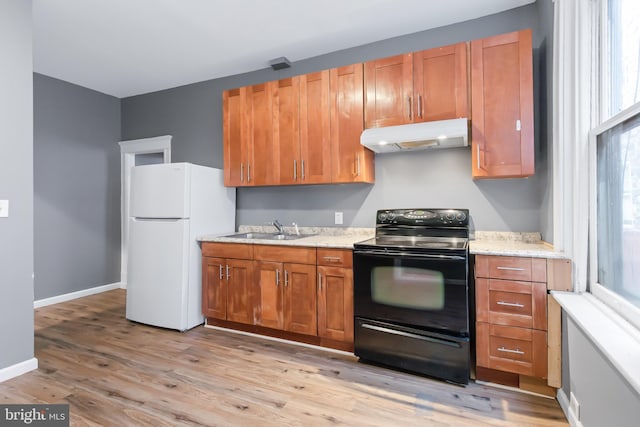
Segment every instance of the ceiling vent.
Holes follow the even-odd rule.
[[[287,68],[291,67],[291,62],[285,57],[278,57],[280,58],[276,58],[269,61],[269,64],[273,70],[278,70]]]

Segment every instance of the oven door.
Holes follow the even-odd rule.
[[[361,249],[354,251],[354,315],[358,317],[383,321],[440,332],[448,333],[463,337],[469,337],[468,302],[468,258],[465,253],[461,255],[411,253],[406,251],[386,249]]]

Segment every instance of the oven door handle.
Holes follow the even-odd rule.
[[[430,342],[449,346],[459,348],[462,346],[459,343],[452,341],[437,338],[415,334],[383,327],[369,324],[365,323],[360,324],[363,328],[391,334]]]
[[[401,256],[415,258],[422,258],[438,260],[456,260],[465,261],[468,259],[463,256],[452,255],[436,254],[416,253],[412,253],[404,251],[382,250],[356,250],[353,255],[368,255],[391,256]]]

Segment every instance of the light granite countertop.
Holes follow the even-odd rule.
[[[300,234],[309,234],[310,236],[292,240],[253,239],[226,237],[219,235],[207,235],[201,236],[197,239],[202,242],[219,242],[252,244],[279,245],[309,247],[319,247],[349,249],[353,249],[353,244],[374,237],[375,232],[373,228],[335,227],[299,227]],[[274,232],[273,226],[259,226],[241,225],[237,233],[258,232],[265,232],[270,233]],[[290,234],[295,234],[293,227],[286,226],[285,233]]]
[[[519,256],[545,258],[566,258],[566,254],[560,251],[556,251],[551,244],[542,240],[540,233],[498,232],[476,231],[474,240],[470,240],[469,245],[469,250],[470,254],[486,255]]]
[[[253,239],[226,237],[229,233],[222,235],[204,235],[197,239],[202,242],[217,242],[308,247],[318,247],[352,249],[355,243],[374,237],[375,232],[374,228],[332,227],[299,227],[300,234],[309,234],[310,236],[292,240]],[[540,233],[534,232],[529,233],[476,231],[472,240],[469,241],[469,250],[470,254],[487,255],[516,256],[547,258],[567,258],[563,252],[554,250],[552,245],[542,240]],[[257,232],[262,233],[272,233],[275,229],[271,226],[263,226],[241,225],[237,233]],[[294,228],[286,225],[285,233],[294,234]]]

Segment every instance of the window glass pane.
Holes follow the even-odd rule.
[[[609,57],[610,74],[608,78],[610,97],[610,104],[607,118],[613,116],[618,112],[629,107],[640,100],[640,0],[609,0],[608,23]]]
[[[630,119],[612,128],[598,137],[597,144],[597,211],[598,283],[625,298],[640,308],[640,114]]]

